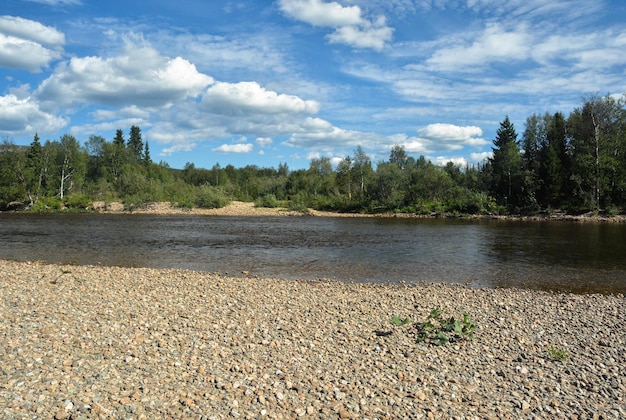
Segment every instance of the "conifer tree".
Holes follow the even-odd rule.
[[[138,126],[133,125],[130,130],[130,134],[127,146],[131,157],[136,162],[142,162],[142,156],[144,151],[144,147],[142,139],[141,130]]]
[[[504,205],[510,210],[518,210],[528,203],[524,195],[525,191],[522,157],[517,138],[517,134],[513,124],[507,115],[506,118],[501,122],[494,141],[493,156],[490,160],[491,180],[491,193],[498,203]]]

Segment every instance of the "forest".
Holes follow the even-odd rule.
[[[391,148],[388,160],[372,162],[360,145],[334,168],[329,158],[312,159],[307,169],[290,170],[286,163],[274,168],[221,166],[217,163],[209,169],[196,167],[194,163],[187,163],[183,169],[170,168],[165,162],[152,162],[148,141],[143,141],[140,127],[131,126],[126,140],[120,128],[111,141],[93,134],[81,145],[74,136],[67,134],[56,140],[41,141],[36,133],[30,146],[18,146],[8,137],[0,143],[0,210],[60,211],[88,211],[94,201],[121,201],[129,210],[147,203],[167,201],[183,208],[220,208],[233,200],[248,201],[264,207],[283,207],[303,212],[310,208],[329,211],[369,213],[392,212],[430,215],[501,214],[534,214],[561,211],[573,214],[592,212],[615,215],[626,211],[626,101],[609,95],[603,97],[595,95],[587,98],[567,116],[560,112],[529,116],[526,120],[523,132],[519,133],[506,115],[493,140],[492,157],[479,164],[462,167],[449,163],[444,166],[436,165],[422,156],[414,159],[400,145]]]

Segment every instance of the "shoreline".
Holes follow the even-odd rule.
[[[85,211],[100,214],[142,214],[165,215],[237,216],[247,217],[264,216],[284,216],[299,217],[306,216],[329,217],[364,218],[391,218],[480,220],[551,222],[609,223],[626,223],[626,215],[621,214],[612,216],[600,215],[590,212],[578,215],[572,215],[557,211],[551,214],[519,215],[475,214],[458,215],[448,214],[425,214],[385,212],[379,213],[345,213],[330,211],[322,211],[309,208],[306,212],[295,211],[280,207],[273,208],[261,207],[256,207],[253,202],[244,202],[234,200],[224,207],[211,209],[197,208],[184,208],[178,207],[169,202],[153,202],[127,209],[122,202],[113,202],[95,201]],[[29,213],[28,209],[23,209],[23,203],[14,203],[22,206],[0,212],[23,213]],[[64,210],[58,210],[51,213],[64,213]]]
[[[212,418],[527,418],[618,418],[626,416],[626,338],[622,332],[626,309],[625,295],[580,295],[512,289],[479,289],[443,284],[391,285],[272,279],[212,274],[185,270],[62,265],[0,260],[0,375],[0,414],[5,418]],[[466,310],[478,328],[474,339],[436,346],[416,342],[414,326],[395,327],[390,321],[393,314],[421,322],[435,306],[454,316]],[[566,360],[560,362],[551,357],[550,347],[567,352]]]
[[[569,215],[561,213],[550,215],[519,216],[513,215],[466,215],[460,216],[434,215],[421,215],[406,213],[342,213],[309,209],[306,213],[294,211],[279,207],[275,208],[257,207],[251,202],[233,201],[224,207],[213,209],[184,209],[176,207],[168,202],[150,203],[129,211],[124,209],[123,204],[118,202],[111,203],[95,202],[93,207],[95,212],[109,214],[147,214],[180,215],[232,216],[289,216],[293,217],[304,216],[329,217],[355,217],[378,218],[418,218],[422,219],[443,218],[473,220],[533,221],[583,222],[606,223],[626,223],[626,216],[622,215],[613,216],[583,215]]]

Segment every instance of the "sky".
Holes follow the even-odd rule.
[[[521,137],[527,116],[559,111],[567,115],[591,94],[622,96],[626,91],[626,3],[622,0],[257,0],[2,0],[0,7],[0,138],[28,146],[36,133],[45,142],[71,133],[82,144],[93,134],[112,141],[116,129],[122,129],[127,139],[131,125],[139,126],[154,161],[181,169],[187,162],[207,169],[219,165],[275,167],[284,162],[291,169],[307,168],[311,160],[326,157],[336,163],[361,147],[374,163],[388,159],[392,147],[399,144],[413,157],[422,155],[436,163],[473,164],[489,157],[498,125],[508,115]]]

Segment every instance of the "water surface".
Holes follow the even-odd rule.
[[[299,278],[310,279],[329,278],[345,281],[370,282],[436,282],[468,284],[477,287],[514,287],[582,293],[626,293],[626,226],[617,224],[552,222],[478,221],[455,220],[376,218],[274,217],[257,217],[70,214],[38,214],[0,213],[0,259],[29,260],[75,264],[96,264],[133,267],[182,268],[239,275],[243,270],[255,275],[292,279]]]

